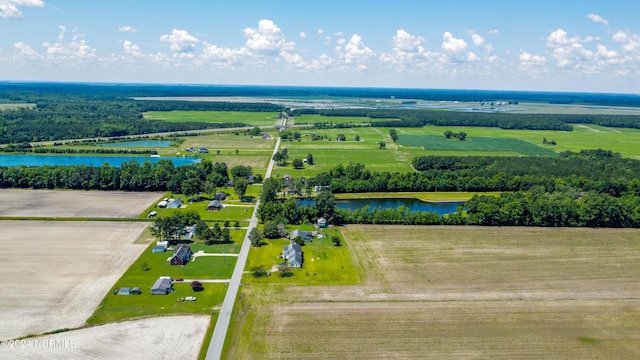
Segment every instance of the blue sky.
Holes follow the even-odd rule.
[[[339,1],[269,0],[209,0],[195,1],[139,0],[78,1],[66,0],[0,0],[0,80],[116,82],[382,87],[487,89],[640,93],[640,0],[593,1],[589,0],[521,1],[343,0]]]

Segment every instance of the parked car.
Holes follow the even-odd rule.
[[[187,296],[186,298],[185,296],[185,301],[196,301],[196,297],[192,296]]]
[[[182,278],[177,278],[173,281],[180,282],[184,281],[184,279]]]

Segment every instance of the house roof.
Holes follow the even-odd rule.
[[[291,243],[288,245],[284,246],[283,251],[283,257],[288,261],[290,266],[294,263],[297,263],[302,264],[302,250],[301,246],[295,243]]]
[[[305,241],[311,240],[312,236],[313,236],[312,232],[304,231],[296,229],[295,228],[289,235],[289,239],[293,240],[294,239],[298,236],[302,237]]]
[[[155,290],[166,290],[164,291],[171,289],[172,287],[171,279],[167,278],[160,278],[155,281],[155,282],[151,289],[152,291]]]
[[[180,244],[174,253],[174,257],[177,257],[182,260],[187,260],[187,262],[190,258],[191,254],[190,246],[186,244]]]
[[[212,200],[214,201],[209,202],[208,207],[223,207],[223,205],[221,201],[217,200]]]

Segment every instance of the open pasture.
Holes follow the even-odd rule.
[[[405,146],[420,147],[426,150],[443,151],[470,152],[470,151],[491,153],[495,151],[502,152],[513,152],[520,155],[541,156],[553,156],[557,154],[553,151],[516,138],[480,137],[468,137],[463,141],[456,139],[448,139],[444,136],[424,135],[402,135],[399,139],[399,143]]]
[[[277,112],[254,112],[232,111],[187,111],[178,110],[174,111],[155,111],[145,112],[143,115],[146,119],[161,120],[169,122],[192,122],[215,123],[243,123],[248,125],[263,126],[275,125],[280,123]]]
[[[312,125],[315,123],[322,123],[345,124],[366,124],[371,123],[376,121],[380,121],[380,119],[374,119],[366,117],[359,117],[337,116],[329,116],[313,114],[306,114],[297,116],[293,120],[293,124],[307,124]]]
[[[143,223],[70,221],[66,222],[44,221],[0,221],[0,243],[3,253],[3,265],[0,269],[0,276],[4,281],[0,302],[0,339],[7,339],[61,329],[82,326],[115,282],[135,260],[147,245],[133,243],[149,224]]]
[[[465,132],[470,139],[478,137],[504,138],[519,139],[540,147],[559,153],[567,150],[577,152],[587,149],[603,149],[618,152],[624,157],[640,159],[640,129],[612,128],[589,124],[573,124],[574,131],[534,130],[508,130],[496,128],[478,127],[430,126],[419,128],[402,128],[396,129],[401,140],[406,135],[427,135],[440,136],[445,141],[444,132],[448,130],[455,132]],[[543,145],[544,137],[549,141],[554,140],[557,145]],[[478,155],[473,152],[459,152],[451,155]],[[424,151],[423,155],[440,154],[436,151]]]
[[[238,310],[240,315],[233,332],[239,335],[229,342],[227,355],[236,358],[434,358],[601,358],[634,359],[640,357],[640,288],[636,285],[640,271],[640,246],[637,229],[498,228],[422,226],[375,226],[349,225],[342,229],[354,263],[360,270],[363,283],[351,286],[296,286],[253,284],[244,287]]]

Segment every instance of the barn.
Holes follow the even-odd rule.
[[[162,277],[158,279],[157,279],[150,291],[152,295],[165,295],[172,291],[173,291],[172,280],[171,278],[167,277]]]

